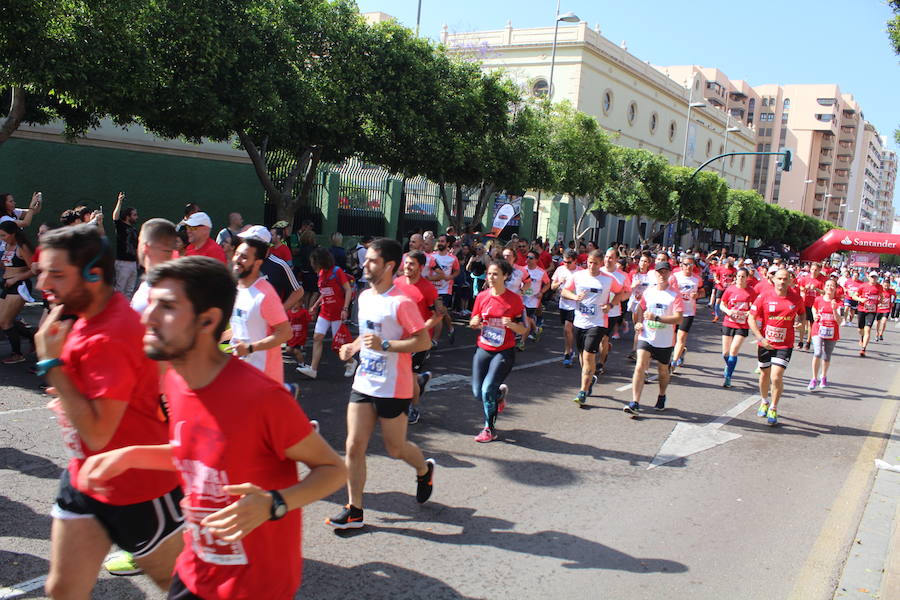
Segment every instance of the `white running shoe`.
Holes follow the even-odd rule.
[[[313,369],[308,365],[301,365],[296,368],[296,370],[305,376],[312,379],[316,379],[317,375],[317,371]]]

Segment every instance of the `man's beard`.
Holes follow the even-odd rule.
[[[235,274],[238,280],[240,280],[244,279],[248,277],[252,274],[252,268],[249,268],[241,271],[237,271]]]
[[[155,361],[177,361],[181,359],[196,346],[196,329],[189,334],[190,343],[182,348],[160,347],[151,346],[144,344],[145,354],[151,359]],[[165,345],[165,341],[156,330],[152,330],[159,344]]]
[[[56,303],[64,306],[63,312],[67,314],[80,314],[86,310],[93,299],[91,294],[85,285],[80,285],[64,297],[54,294],[56,298]]]

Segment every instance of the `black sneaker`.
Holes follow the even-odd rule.
[[[594,374],[596,375],[592,375],[591,382],[587,391],[588,396],[592,395],[593,388],[595,383],[597,383],[598,379],[598,375]]]
[[[418,503],[424,503],[431,497],[433,490],[433,475],[435,466],[435,462],[433,458],[430,458],[425,461],[428,468],[427,474],[416,477],[417,486],[416,499]]]
[[[448,331],[447,336],[450,343],[450,344],[454,344],[455,342],[455,328],[451,327]]]
[[[408,424],[410,425],[418,423],[420,419],[420,412],[412,405],[410,405],[408,411]]]
[[[665,405],[666,401],[666,397],[665,395],[661,395],[660,397],[659,395],[655,406],[655,410],[660,411],[664,411],[666,407]]]
[[[426,387],[428,383],[432,377],[432,373],[429,371],[427,371],[417,375],[417,380],[419,387],[419,398],[420,402],[426,391]]]
[[[632,351],[628,353],[627,357],[630,361],[635,362],[636,362],[636,351]]]
[[[364,525],[364,514],[362,509],[347,504],[341,512],[337,516],[326,519],[326,523],[337,529],[349,529],[362,528]]]
[[[639,414],[640,408],[639,403],[633,401],[626,405],[623,409],[624,412],[629,414],[635,417]]]

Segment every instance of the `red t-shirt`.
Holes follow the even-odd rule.
[[[866,283],[855,279],[848,279],[845,283],[843,287],[845,292],[851,299],[855,300],[855,297],[860,287]]]
[[[837,307],[838,303],[837,299],[829,301],[824,298],[824,296],[820,296],[815,299],[813,306],[817,318],[812,325],[811,336],[818,336],[826,340],[834,340],[836,341],[840,339],[840,329],[838,321]]]
[[[587,253],[583,253],[578,255],[576,264],[577,266],[582,268],[583,269],[587,267],[588,254]]]
[[[170,442],[174,462],[181,477],[184,494],[182,505],[185,522],[184,547],[176,562],[176,573],[191,592],[204,598],[292,599],[300,585],[302,570],[301,532],[302,528],[302,509],[291,510],[283,519],[265,522],[240,541],[229,543],[212,537],[199,523],[203,518],[240,499],[223,491],[223,485],[252,483],[266,490],[290,487],[299,481],[297,463],[286,457],[285,451],[310,435],[312,428],[304,412],[284,387],[244,361],[232,358],[212,383],[201,389],[192,390],[177,372],[170,369],[165,376],[164,387],[170,406]]]
[[[720,266],[714,270],[717,277],[717,281],[715,285],[716,289],[722,291],[727,287],[733,285],[737,271],[736,267]]]
[[[185,256],[193,256],[197,255],[202,256],[206,256],[218,260],[224,264],[228,264],[223,250],[212,238],[208,238],[204,245],[197,249],[193,244],[188,244],[185,250]]]
[[[321,306],[319,316],[329,321],[335,321],[340,320],[345,301],[345,293],[343,285],[351,280],[341,268],[334,267],[331,272],[326,273],[325,269],[319,272],[318,281],[319,292],[322,298]]]
[[[789,292],[786,297],[778,296],[774,291],[759,295],[751,306],[751,315],[756,318],[765,337],[775,349],[791,349],[794,341],[794,324],[796,316],[805,314],[805,308],[799,295]]]
[[[552,263],[552,256],[548,251],[544,250],[540,254],[538,258],[538,262],[541,267],[545,270],[549,270]]]
[[[876,312],[881,314],[890,313],[893,302],[896,297],[896,291],[892,288],[885,287],[879,300],[877,307]]]
[[[879,284],[875,284],[865,283],[856,290],[856,296],[863,299],[858,306],[858,312],[876,313],[879,298],[883,292],[883,287]]]
[[[395,279],[395,283],[401,284],[403,288],[412,288],[418,291],[418,300],[414,294],[406,294],[416,302],[423,320],[426,321],[432,317],[435,310],[435,305],[438,295],[435,286],[425,279],[420,277],[415,284],[410,283],[409,278],[404,275]]]
[[[804,299],[805,307],[810,308],[814,305],[815,299],[823,294],[823,290],[824,284],[827,279],[823,274],[816,277],[810,275],[799,277],[797,284]]]
[[[71,460],[68,466],[72,484],[82,492],[101,502],[113,505],[127,505],[148,501],[168,493],[179,484],[174,473],[155,470],[129,470],[109,481],[110,492],[102,493],[78,488],[78,472],[85,459],[93,455],[128,446],[166,444],[168,439],[167,426],[160,416],[160,397],[158,364],[146,357],[143,348],[144,327],[124,296],[115,292],[101,313],[89,319],[78,318],[65,342],[61,356],[64,371],[81,394],[90,399],[107,399],[124,402],[128,405],[112,438],[104,448],[92,452],[82,441],[75,428],[65,415],[59,402],[55,400],[51,409],[56,413]]]
[[[724,292],[720,302],[725,305],[729,311],[735,310],[744,313],[743,315],[725,316],[723,320],[723,326],[727,328],[744,329],[749,329],[747,321],[751,307],[758,294],[752,287],[742,288],[734,285],[727,288]]]
[[[308,310],[300,306],[297,310],[288,310],[287,315],[290,321],[292,332],[292,338],[286,343],[290,347],[301,347],[305,345],[307,340],[310,317]]]
[[[290,248],[286,244],[282,243],[277,246],[270,247],[270,252],[271,254],[280,258],[286,262],[291,262],[293,259]]]
[[[502,324],[502,317],[509,317],[514,320],[521,317],[524,311],[524,305],[520,295],[506,289],[503,294],[497,296],[492,293],[490,288],[479,293],[475,300],[473,314],[481,315],[482,323],[482,328],[477,340],[477,344],[480,348],[494,352],[512,348],[515,344],[515,335],[512,330]]]
[[[527,252],[516,251],[516,266],[525,266],[527,261]]]
[[[774,287],[772,283],[768,279],[764,278],[753,286],[757,296],[764,293],[769,292],[774,292]]]

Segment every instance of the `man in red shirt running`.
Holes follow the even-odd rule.
[[[221,352],[217,342],[228,323],[236,293],[233,280],[226,267],[206,257],[189,257],[161,264],[149,273],[150,304],[144,314],[144,349],[150,358],[171,363],[163,384],[171,408],[168,444],[131,446],[89,458],[78,479],[87,488],[101,490],[119,473],[179,471],[184,486],[185,546],[178,559],[168,598],[183,600],[222,598],[269,598],[283,600],[294,598],[302,578],[301,507],[332,494],[342,484],[347,473],[338,454],[314,431],[304,412],[285,388],[245,361]],[[304,463],[311,471],[300,481],[296,463]]]
[[[189,243],[185,249],[185,256],[208,256],[226,264],[226,258],[222,247],[213,240],[210,236],[212,224],[208,215],[204,212],[195,212],[187,217],[184,221],[186,228]]]
[[[71,459],[61,478],[57,500],[52,510],[51,561],[45,591],[52,598],[89,598],[101,565],[113,542],[134,556],[138,566],[163,589],[168,589],[174,563],[181,546],[182,517],[177,507],[182,496],[175,474],[137,470],[112,478],[102,491],[88,488],[78,480],[86,461],[99,453],[135,444],[164,444],[168,439],[166,422],[161,418],[158,370],[142,351],[143,326],[125,298],[113,289],[115,269],[110,247],[94,225],[85,224],[49,232],[43,236],[38,285],[55,306],[36,335],[38,374],[45,375],[55,397],[49,406],[56,415]]]
[[[758,358],[760,371],[759,386],[761,401],[757,415],[766,418],[769,426],[777,425],[777,406],[783,392],[783,375],[790,361],[793,347],[795,322],[805,324],[805,309],[802,299],[798,294],[790,292],[792,277],[787,269],[781,268],[771,277],[774,291],[761,293],[753,303],[750,310],[751,317],[748,321],[749,328],[757,338],[758,346]],[[771,393],[771,406],[768,400]]]
[[[811,324],[813,321],[812,309],[816,299],[822,295],[825,281],[828,278],[820,273],[821,265],[818,263],[811,263],[808,275],[799,277],[797,281],[801,296],[804,300],[804,304],[807,324]],[[804,342],[806,350],[810,350],[811,340],[811,327],[805,327],[802,331],[797,343],[798,350],[803,346]]]
[[[871,335],[871,330],[875,323],[879,300],[884,290],[878,282],[879,273],[871,270],[868,274],[868,281],[857,288],[854,296],[858,303],[857,315],[859,334],[860,357],[864,357]]]

